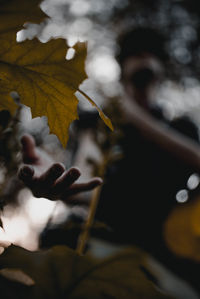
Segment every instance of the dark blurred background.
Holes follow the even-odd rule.
[[[157,100],[161,106],[165,108],[167,115],[171,118],[186,112],[191,113],[194,118],[199,122],[199,61],[200,57],[199,50],[199,23],[200,6],[198,1],[180,0],[161,0],[151,1],[143,0],[139,1],[117,0],[108,1],[102,0],[47,0],[42,3],[41,7],[51,18],[40,25],[27,25],[27,30],[19,34],[17,38],[22,39],[28,36],[30,38],[37,34],[42,41],[46,41],[52,37],[62,36],[68,39],[68,45],[73,46],[77,40],[88,40],[88,57],[86,67],[89,79],[84,82],[81,87],[87,93],[99,104],[105,105],[106,98],[119,96],[121,89],[119,82],[120,74],[120,69],[115,59],[118,50],[117,41],[119,35],[138,26],[147,27],[161,31],[165,38],[165,44],[166,52],[169,57],[167,68],[167,76],[161,87],[157,96]],[[90,109],[91,107],[80,96],[83,109]],[[73,56],[73,49],[70,49],[68,53],[68,60]]]

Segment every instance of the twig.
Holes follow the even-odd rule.
[[[99,198],[102,186],[98,186],[93,192],[89,210],[88,216],[81,233],[79,236],[77,250],[76,250],[79,255],[82,255],[84,251],[86,244],[89,238],[90,230],[93,224],[94,219]]]

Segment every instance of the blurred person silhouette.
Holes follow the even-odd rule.
[[[188,116],[182,116],[170,121],[166,118],[162,109],[155,104],[154,97],[156,89],[166,76],[169,63],[168,56],[165,50],[165,39],[159,31],[151,28],[137,28],[123,35],[119,43],[120,49],[118,58],[121,68],[121,79],[125,91],[121,103],[124,122],[121,126],[123,135],[118,145],[123,153],[122,159],[110,165],[107,169],[96,215],[97,219],[107,224],[110,229],[106,232],[99,232],[97,236],[114,244],[135,245],[143,249],[180,277],[189,282],[199,291],[199,275],[195,275],[200,272],[199,263],[190,258],[179,256],[168,248],[164,234],[165,224],[174,209],[180,205],[184,205],[177,202],[177,195],[180,190],[185,190],[188,196],[189,203],[198,193],[199,186],[195,191],[190,191],[187,186],[187,182],[192,173],[199,173],[200,167],[200,153],[198,129]],[[197,236],[193,243],[197,244],[200,236]],[[182,298],[186,298],[181,294]]]
[[[165,117],[161,108],[155,105],[153,100],[155,90],[165,77],[168,60],[168,56],[165,50],[165,39],[161,33],[151,28],[137,28],[123,35],[119,43],[120,49],[118,58],[121,68],[121,78],[125,92],[122,105],[125,122],[122,128],[123,134],[120,144],[124,158],[108,167],[97,211],[97,218],[107,224],[113,232],[103,236],[110,240],[121,243],[135,244],[157,255],[163,245],[163,224],[172,208],[177,205],[176,195],[179,190],[187,188],[187,180],[192,173],[200,171],[200,154],[198,142],[198,131],[196,126],[189,118],[185,116],[170,121]]]

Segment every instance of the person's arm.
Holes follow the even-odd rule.
[[[23,136],[21,141],[22,145],[22,150],[23,160],[25,164],[19,171],[18,176],[24,183],[32,192],[35,197],[43,197],[47,198],[51,200],[57,200],[59,199],[71,204],[73,204],[73,199],[71,202],[71,196],[78,193],[91,190],[102,183],[102,180],[99,178],[94,178],[85,183],[76,183],[76,180],[80,177],[81,173],[79,169],[75,167],[70,168],[69,170],[65,170],[64,164],[60,163],[54,163],[48,156],[43,153],[41,153],[37,150],[34,139],[29,135]]]
[[[141,133],[158,145],[186,163],[190,166],[196,171],[200,172],[200,147],[198,143],[194,141],[190,138],[178,132],[164,124],[162,121],[157,120],[142,108],[136,104],[131,103],[131,106],[124,106],[126,117],[126,121],[132,124],[139,129]]]

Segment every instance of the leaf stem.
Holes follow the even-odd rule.
[[[113,131],[114,129],[111,121],[103,112],[93,100],[84,92],[78,88],[77,91],[83,95],[91,104],[93,106],[96,108],[99,114],[99,115],[101,118],[109,128]]]

